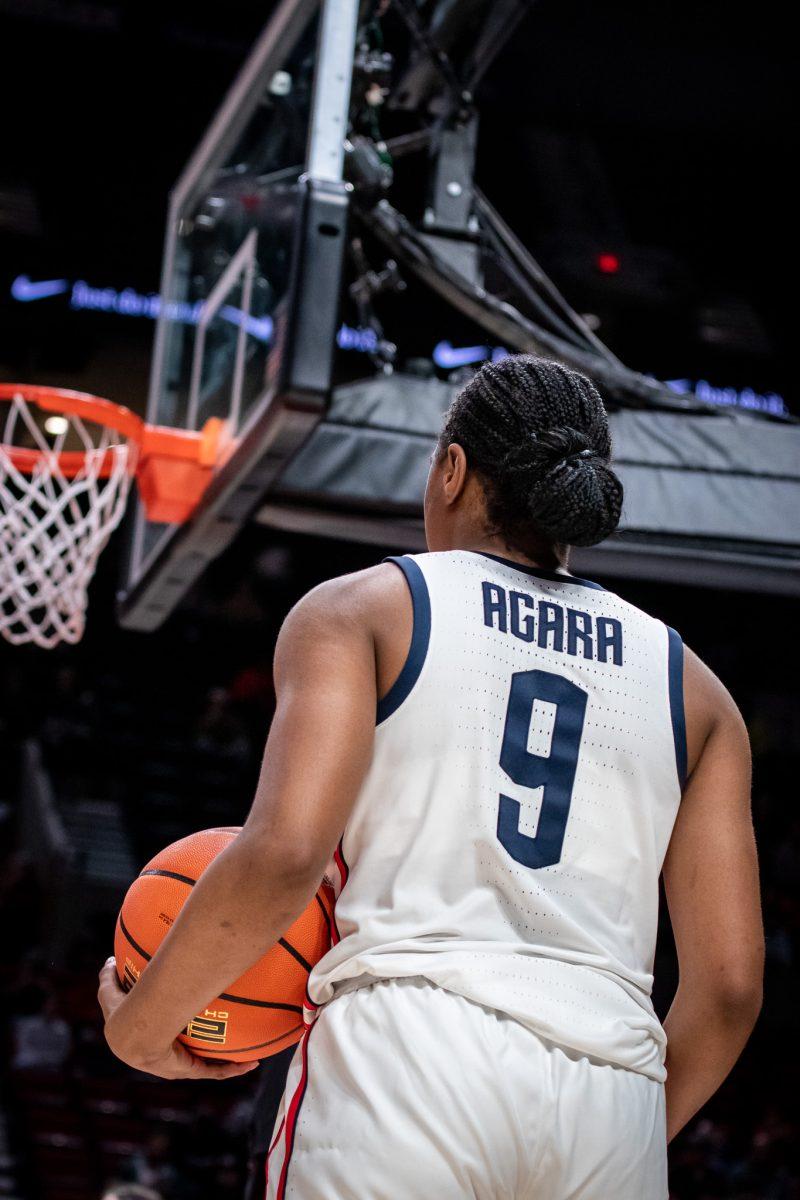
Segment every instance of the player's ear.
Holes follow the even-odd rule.
[[[456,443],[452,443],[447,448],[442,466],[444,499],[449,504],[455,503],[463,493],[467,478],[467,462],[465,453],[462,447]]]

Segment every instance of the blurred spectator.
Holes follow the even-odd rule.
[[[203,711],[200,716],[197,727],[196,745],[199,750],[240,760],[246,759],[250,751],[250,744],[243,726],[231,708],[229,694],[224,688],[214,687],[208,693]]]
[[[23,956],[28,957],[38,938],[38,928],[41,909],[41,897],[33,865],[21,852],[11,852],[5,857],[0,874],[0,962],[12,962],[18,965]],[[25,913],[25,921],[18,919],[21,913]]]
[[[45,999],[40,1013],[16,1016],[12,1021],[13,1039],[12,1068],[16,1070],[59,1070],[69,1058],[72,1047],[72,1033],[69,1025],[59,1013],[57,998],[52,994]]]
[[[230,699],[235,705],[245,709],[253,709],[268,718],[275,709],[275,695],[271,647],[269,652],[263,653],[252,662],[242,666],[233,678],[229,688]]]
[[[42,725],[42,738],[49,744],[55,747],[71,742],[76,750],[80,751],[80,744],[88,742],[91,738],[96,705],[96,699],[92,691],[83,684],[77,670],[71,666],[63,665],[56,671],[52,686],[52,691],[47,700],[48,715]]]
[[[143,1147],[135,1152],[132,1161],[132,1169],[136,1182],[171,1196],[181,1183],[179,1173],[180,1161],[175,1154],[171,1139],[167,1133],[157,1131],[152,1133]]]

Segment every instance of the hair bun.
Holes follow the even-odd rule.
[[[608,464],[608,452],[591,445],[586,433],[571,426],[558,426],[538,433],[529,434],[507,454],[505,466],[520,505],[526,509],[542,534],[558,543],[589,546],[605,539],[616,529],[621,513],[623,490],[621,482]]]

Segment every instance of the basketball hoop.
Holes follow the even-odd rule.
[[[88,588],[101,553],[124,513],[131,482],[135,476],[149,520],[165,523],[184,521],[191,515],[209,482],[225,439],[225,423],[214,417],[198,432],[147,425],[128,409],[97,397],[64,389],[0,383],[0,635],[13,644],[33,643],[44,648],[79,641],[84,631]],[[37,409],[50,415],[43,423]]]

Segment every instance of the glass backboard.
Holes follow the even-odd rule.
[[[358,5],[356,0],[282,0],[170,197],[148,408],[149,423],[199,430],[211,416],[228,420],[234,446],[195,516],[183,527],[150,523],[140,503],[132,521],[128,570],[119,596],[122,623],[135,628],[152,628],[164,618],[210,560],[235,533],[247,509],[257,504],[271,479],[321,416],[329,387],[348,200],[342,170]]]

